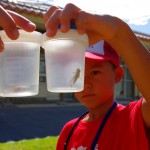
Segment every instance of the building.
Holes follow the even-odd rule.
[[[14,11],[24,16],[33,22],[37,25],[37,31],[39,31],[42,33],[46,32],[45,31],[45,27],[44,25],[43,18],[42,20],[43,15],[50,6],[50,5],[43,3],[42,4],[29,2],[28,3],[20,2],[11,2],[7,0],[2,0],[1,2],[0,0],[0,5],[7,9]],[[44,51],[41,47],[40,66],[40,81],[39,94],[35,96],[31,97],[23,98],[18,98],[23,100],[21,102],[23,103],[31,101],[34,103],[41,102],[45,103],[60,100],[69,101],[73,101],[75,100],[73,94],[71,93],[64,93],[66,94],[60,93],[52,93],[47,91],[46,85],[45,66]],[[127,100],[130,101],[137,98],[141,96],[139,91],[134,83],[126,65],[125,65],[122,60],[122,64],[125,70],[124,78],[122,80],[117,86],[116,89],[116,98],[121,101]],[[134,31],[135,34],[144,45],[150,50],[150,35],[145,34]],[[12,102],[16,102],[17,100],[17,98],[9,98]],[[33,100],[36,99],[36,101]]]

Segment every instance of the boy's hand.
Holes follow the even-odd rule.
[[[31,32],[35,30],[36,29],[36,25],[34,24],[30,21],[24,17],[16,13],[9,10],[5,10],[1,5],[0,7],[0,27],[4,30],[5,30],[6,33],[9,38],[13,40],[17,39],[19,36],[18,28],[17,27],[21,28],[26,31]],[[4,48],[4,44],[1,38],[0,39],[0,50],[1,52]]]
[[[89,40],[90,45],[95,43],[103,39],[104,40],[109,42],[110,43],[117,40],[117,33],[120,29],[120,24],[126,24],[119,19],[115,17],[107,15],[97,15],[91,14],[81,10],[81,9],[76,6],[72,4],[67,4],[62,11],[61,9],[60,9],[54,6],[50,7],[50,8],[44,16],[44,19],[46,28],[46,32],[48,36],[53,36],[56,34],[58,27],[59,23],[61,26],[60,30],[63,32],[67,32],[70,28],[70,22],[74,22],[76,25],[78,32],[82,34],[84,32],[88,34]]]

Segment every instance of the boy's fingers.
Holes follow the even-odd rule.
[[[49,19],[49,18],[53,13],[56,9],[57,9],[59,8],[55,6],[51,6],[48,11],[44,14],[43,18],[45,23],[46,25],[46,23]]]
[[[60,21],[60,15],[62,10],[58,9],[57,10],[56,9],[47,21],[45,25],[46,27],[46,32],[47,36],[50,36],[51,37],[55,35],[58,29],[58,26],[60,23],[59,19]]]
[[[0,36],[0,52],[3,51],[4,47],[4,44]]]
[[[16,25],[26,31],[31,32],[35,30],[36,29],[36,25],[24,17],[14,12],[8,10],[8,12],[12,17]]]
[[[30,21],[24,17],[16,13],[9,10],[5,10],[1,5],[0,8],[0,28],[2,28],[6,33],[9,38],[13,40],[17,39],[19,36],[19,32],[17,27],[23,28],[22,29],[27,31],[30,32],[34,31],[36,28],[35,24]],[[4,48],[4,44],[1,38],[0,39],[0,50],[1,52]]]
[[[58,27],[59,23],[60,25],[60,30],[63,32],[67,32],[70,28],[70,22],[76,20],[77,15],[80,10],[79,8],[72,4],[67,4],[63,10],[58,8],[54,6],[51,7],[45,15],[44,18],[45,24],[46,22],[46,30],[47,30],[46,32],[48,36],[54,36],[56,34]]]
[[[72,20],[75,24],[74,20],[75,21],[79,11],[81,11],[79,10],[81,9],[76,6],[70,3],[68,4],[67,4],[62,12],[60,17],[61,31],[63,32],[67,32],[69,30],[70,26],[70,22],[72,22]]]
[[[0,27],[2,27],[5,31],[9,38],[13,39],[17,39],[19,35],[19,33],[17,29],[16,25],[13,19],[8,13],[1,5],[0,8],[0,17],[1,15],[0,23]]]

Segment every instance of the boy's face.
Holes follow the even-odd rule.
[[[114,68],[114,67],[111,62],[107,61],[99,62],[100,61],[95,61],[88,59],[86,59],[85,68],[85,75],[84,90],[80,92],[75,93],[75,96],[78,100],[80,102],[88,108],[90,109],[91,108],[96,107],[106,102],[111,101],[114,99],[114,92],[115,84],[120,81],[120,79],[118,80],[117,74],[118,74],[117,68]]]

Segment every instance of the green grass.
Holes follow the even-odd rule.
[[[57,136],[53,137],[55,136],[51,136],[49,137],[42,138],[38,138],[27,140],[23,140],[15,142],[13,140],[12,142],[0,143],[0,150],[54,150],[56,149],[56,145],[58,137]]]

